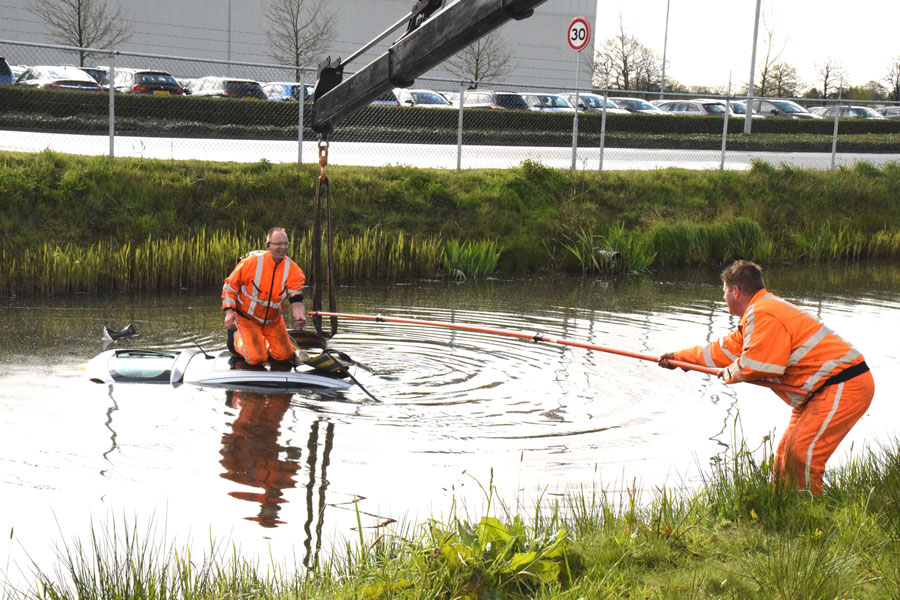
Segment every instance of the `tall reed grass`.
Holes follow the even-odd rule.
[[[60,246],[45,242],[41,247],[14,254],[9,250],[0,250],[0,297],[35,295],[60,295],[76,293],[137,292],[209,287],[220,284],[242,256],[262,245],[262,239],[244,233],[200,231],[195,236],[160,240],[148,238],[136,244],[100,242],[85,248],[72,244]],[[368,228],[361,235],[337,236],[333,239],[335,279],[341,281],[376,279],[390,280],[435,276],[445,266],[451,274],[460,271],[471,277],[483,276],[495,270],[500,252],[495,242],[446,243],[439,237],[411,236],[401,232],[389,234],[380,229]],[[308,269],[312,256],[312,238],[310,232],[294,237],[290,256],[303,268]]]

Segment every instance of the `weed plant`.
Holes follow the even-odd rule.
[[[261,565],[232,546],[213,542],[203,557],[159,541],[151,527],[144,535],[125,522],[98,528],[87,545],[68,541],[58,551],[56,569],[34,572],[34,584],[26,589],[4,588],[6,598],[140,598],[151,600],[166,598],[506,598],[617,598],[722,598],[798,600],[830,598],[891,599],[900,598],[900,541],[898,537],[899,441],[855,455],[847,464],[827,474],[824,497],[816,499],[780,485],[772,476],[772,444],[767,438],[752,452],[743,442],[711,467],[698,488],[639,490],[633,483],[620,493],[601,489],[572,491],[559,501],[536,500],[527,517],[522,514],[525,502],[505,503],[491,482],[482,488],[487,505],[473,515],[453,503],[447,517],[434,517],[417,526],[407,524],[346,542],[345,550],[306,568],[280,564]]]

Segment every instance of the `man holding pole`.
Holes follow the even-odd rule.
[[[719,340],[707,344],[664,354],[659,359],[659,365],[670,369],[669,359],[723,369],[718,375],[728,384],[744,381],[767,380],[799,387],[808,393],[800,394],[776,390],[776,394],[793,408],[791,419],[776,451],[775,476],[817,497],[822,493],[825,464],[843,439],[868,408],[874,395],[874,379],[860,352],[813,316],[765,289],[760,266],[748,261],[737,260],[721,273],[725,301],[731,314],[741,318],[737,329]]]

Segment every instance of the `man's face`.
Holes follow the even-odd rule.
[[[274,261],[278,262],[285,257],[289,249],[289,242],[286,234],[280,231],[275,231],[267,241],[267,248]]]
[[[728,307],[730,314],[740,317],[743,316],[744,308],[741,304],[741,300],[742,296],[740,290],[737,286],[729,286],[727,283],[723,282],[724,299]]]

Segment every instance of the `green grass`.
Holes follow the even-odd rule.
[[[251,598],[501,598],[506,599],[651,598],[832,599],[900,599],[900,452],[898,442],[856,453],[846,465],[827,473],[824,497],[815,500],[772,481],[772,442],[767,438],[753,451],[738,441],[734,451],[713,466],[698,489],[656,489],[640,491],[632,485],[617,493],[599,489],[575,491],[553,502],[538,498],[526,514],[522,500],[507,504],[490,481],[483,487],[485,507],[471,514],[454,503],[445,517],[379,529],[370,538],[362,535],[307,568],[270,561],[262,564],[228,543],[211,542],[206,553],[198,555],[165,542],[151,526],[142,532],[125,520],[96,527],[88,542],[67,541],[58,548],[56,568],[34,572],[34,582],[27,590],[4,589],[7,598]]]
[[[414,278],[442,273],[451,276],[480,277],[488,273],[517,274],[544,272],[623,273],[693,265],[718,266],[740,256],[765,263],[897,260],[900,253],[900,164],[879,168],[863,163],[829,172],[771,166],[757,161],[748,172],[668,170],[570,173],[527,161],[515,169],[454,171],[390,167],[330,167],[337,276],[345,280]],[[296,241],[292,255],[302,267],[309,264],[300,248],[313,222],[317,165],[241,164],[67,156],[49,151],[36,154],[0,153],[0,294],[27,293],[21,281],[34,279],[42,294],[74,289],[165,289],[220,281],[240,253],[260,245],[264,231],[276,224],[285,227]],[[241,252],[207,249],[212,239],[243,239]],[[45,275],[38,266],[45,262],[51,267]]]

